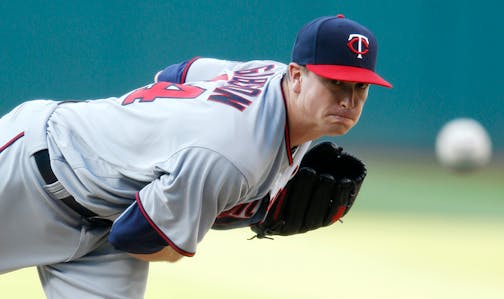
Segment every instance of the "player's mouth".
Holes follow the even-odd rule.
[[[355,122],[355,118],[353,114],[349,113],[341,112],[342,111],[339,111],[335,112],[329,112],[328,115],[331,118],[338,119],[342,121],[349,122],[347,121]]]

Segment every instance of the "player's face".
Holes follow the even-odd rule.
[[[322,135],[342,135],[348,132],[358,121],[361,115],[363,107],[368,95],[369,85],[364,83],[339,81],[321,77],[312,72],[306,70],[301,83],[301,91],[299,95],[302,100],[303,109],[306,117],[310,118],[317,131]]]

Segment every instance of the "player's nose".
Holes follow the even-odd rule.
[[[338,95],[338,101],[340,106],[346,109],[350,109],[355,107],[355,94],[356,94],[353,88],[346,88],[345,90]]]

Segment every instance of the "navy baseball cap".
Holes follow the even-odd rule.
[[[307,69],[320,76],[335,80],[358,82],[380,85],[391,88],[392,85],[376,73],[375,69],[377,53],[377,42],[372,32],[363,26],[356,22],[346,18],[341,14],[336,16],[320,17],[305,25],[298,33],[292,52],[292,57],[291,61],[306,66]]]

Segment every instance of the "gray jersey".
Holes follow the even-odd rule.
[[[218,214],[236,205],[260,199],[269,193],[273,195],[284,186],[296,169],[310,144],[304,144],[292,152],[288,137],[285,100],[282,92],[281,79],[285,71],[285,65],[269,61],[254,61],[246,63],[212,60],[200,60],[188,70],[186,81],[195,81],[184,85],[167,82],[159,82],[140,88],[121,97],[60,104],[48,121],[48,143],[54,172],[68,191],[84,206],[101,216],[114,220],[136,199],[146,216],[161,236],[180,252],[187,255],[194,254],[197,244],[211,227]],[[215,77],[212,81],[196,81]]]

